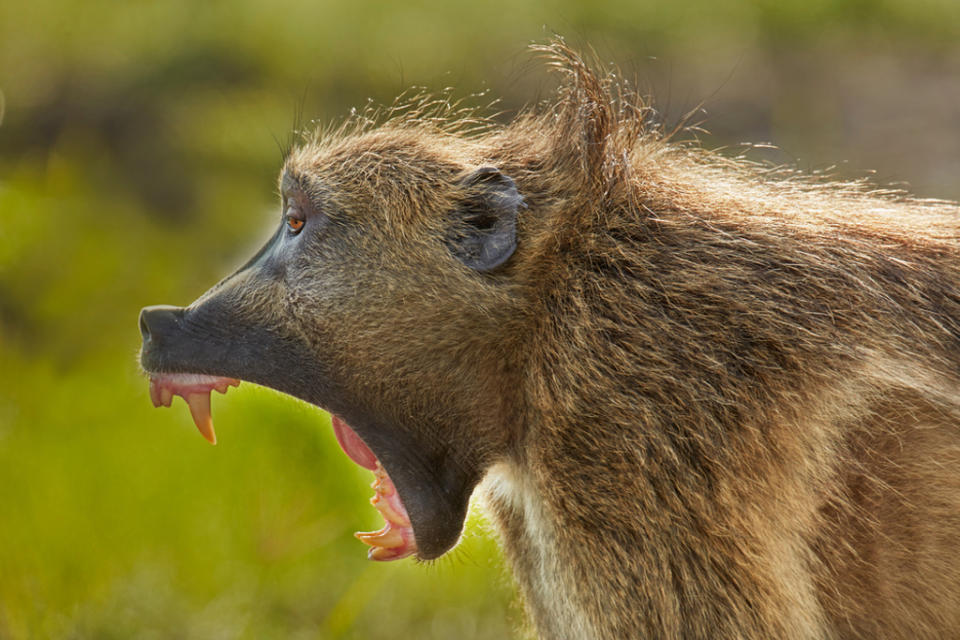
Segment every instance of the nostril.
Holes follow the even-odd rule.
[[[151,340],[151,334],[149,326],[147,322],[146,317],[148,311],[147,307],[141,310],[139,317],[139,326],[143,342],[146,343]]]
[[[142,309],[139,318],[139,326],[144,344],[160,341],[165,336],[178,331],[184,308],[162,305],[147,307]]]

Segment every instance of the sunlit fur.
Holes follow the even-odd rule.
[[[485,496],[537,634],[543,638],[941,638],[960,636],[960,215],[956,205],[777,171],[674,142],[649,123],[649,112],[611,75],[597,74],[559,41],[540,50],[564,78],[555,101],[535,107],[502,126],[426,102],[323,132],[290,153],[287,169],[314,178],[367,232],[343,250],[343,278],[357,277],[340,360],[373,403],[424,419],[463,461],[486,471]],[[451,258],[439,239],[456,193],[455,178],[482,165],[492,165],[514,179],[526,205],[518,221],[518,250],[505,267],[489,275],[473,273]]]

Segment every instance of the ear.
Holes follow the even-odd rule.
[[[483,272],[492,270],[503,264],[513,253],[516,247],[516,220],[518,209],[525,206],[513,180],[493,167],[481,167],[468,175],[459,182],[465,194],[452,213],[452,223],[447,233],[446,244],[454,256],[467,267]]]

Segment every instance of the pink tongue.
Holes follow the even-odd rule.
[[[335,435],[340,445],[350,459],[360,466],[372,471],[377,468],[377,458],[357,434],[342,420],[336,416],[332,415],[332,424]]]

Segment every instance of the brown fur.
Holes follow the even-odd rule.
[[[484,492],[537,632],[543,638],[960,638],[960,222],[956,206],[877,191],[859,183],[829,183],[792,176],[669,141],[650,125],[643,105],[591,70],[561,43],[544,49],[566,78],[557,101],[501,127],[415,107],[375,125],[358,118],[342,130],[325,132],[292,152],[285,169],[342,210],[344,242],[297,275],[284,299],[301,334],[347,373],[357,398],[436,438],[485,477]],[[518,251],[503,268],[481,275],[453,262],[438,239],[457,190],[454,178],[481,165],[493,165],[514,179],[526,205],[518,220]]]

